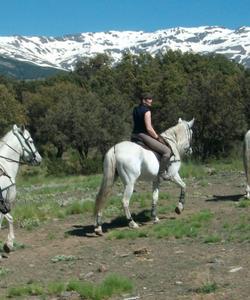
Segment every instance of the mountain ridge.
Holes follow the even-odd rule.
[[[73,71],[77,61],[83,57],[91,57],[99,53],[106,53],[112,56],[115,62],[120,60],[124,51],[129,51],[133,54],[138,54],[142,52],[147,52],[154,56],[159,52],[164,53],[169,50],[179,50],[182,52],[190,52],[202,54],[215,53],[224,55],[230,59],[245,66],[246,68],[250,68],[250,27],[244,26],[234,30],[223,27],[215,26],[202,26],[198,27],[181,27],[162,29],[153,32],[135,31],[118,31],[96,32],[88,32],[76,34],[69,34],[59,37],[33,36],[23,36],[19,35],[7,36],[0,36],[0,56],[4,58],[33,64],[43,68],[50,68],[67,71]]]

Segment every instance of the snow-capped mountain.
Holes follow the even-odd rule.
[[[108,53],[117,61],[120,59],[124,51],[129,51],[134,54],[142,52],[147,52],[153,55],[160,52],[165,52],[170,49],[185,52],[189,51],[202,54],[213,53],[223,54],[230,59],[242,64],[246,67],[250,68],[250,27],[242,27],[236,30],[233,30],[221,27],[204,27],[184,28],[180,27],[152,32],[134,31],[91,32],[72,35],[66,35],[61,37],[27,36],[14,36],[0,37],[0,56],[9,59],[27,62],[44,67],[50,67],[65,70],[73,70],[76,63],[81,57],[90,57],[98,53]]]

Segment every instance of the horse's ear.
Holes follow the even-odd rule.
[[[13,126],[13,130],[16,131],[18,130],[18,127],[15,123]]]
[[[25,125],[21,125],[20,128],[23,133],[25,130]]]
[[[18,131],[23,133],[25,129],[25,125],[21,125],[19,128],[15,123],[13,126],[13,131]]]
[[[182,119],[180,117],[178,120],[178,123],[181,123],[182,121]]]
[[[191,128],[193,126],[195,119],[193,118],[192,120],[188,122],[189,127]]]

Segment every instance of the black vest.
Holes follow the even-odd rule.
[[[136,134],[143,133],[147,133],[147,130],[145,124],[144,117],[146,112],[151,110],[149,108],[143,105],[139,105],[139,106],[134,108],[133,113],[134,127],[132,133]]]

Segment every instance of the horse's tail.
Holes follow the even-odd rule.
[[[103,168],[103,177],[101,185],[95,201],[95,208],[94,212],[96,216],[99,211],[103,206],[107,198],[111,191],[111,189],[113,185],[116,173],[116,162],[115,151],[115,147],[113,146],[106,154],[104,159]]]
[[[247,180],[248,185],[250,185],[250,129],[245,135],[244,139],[243,148],[243,159],[245,172]]]

